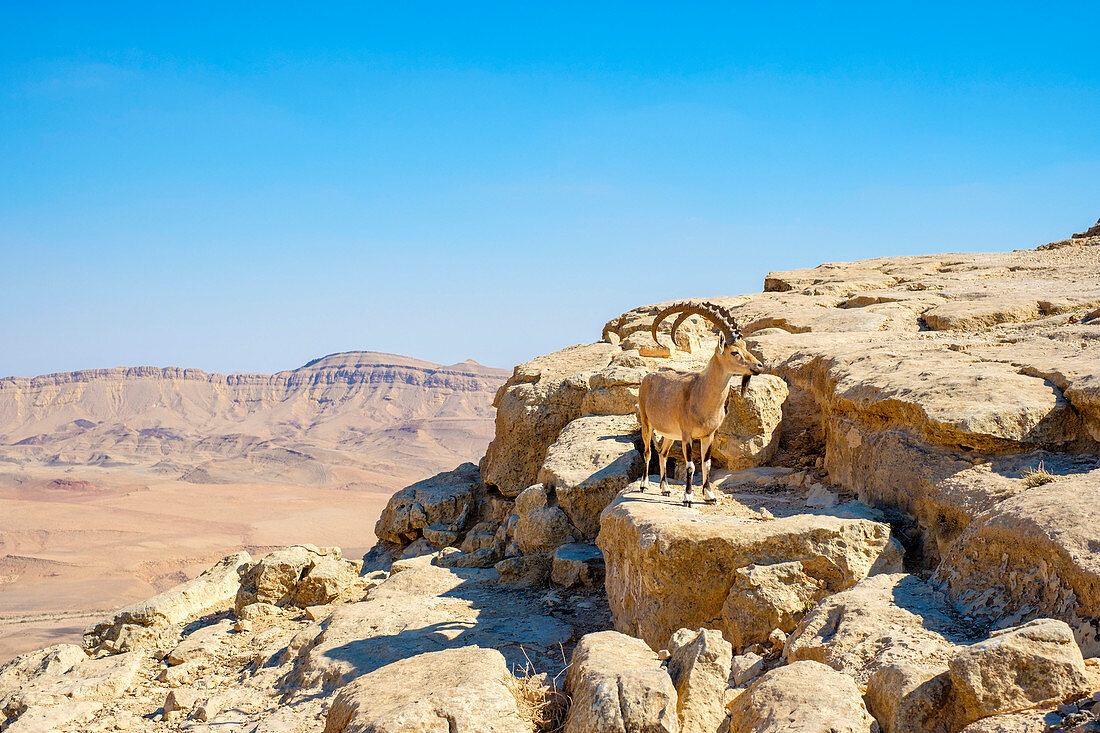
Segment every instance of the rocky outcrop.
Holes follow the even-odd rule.
[[[637,639],[611,630],[585,635],[576,646],[566,678],[565,689],[572,699],[564,729],[566,733],[676,733],[679,729],[677,713],[677,693],[667,671],[663,667],[656,653]]]
[[[816,662],[802,661],[772,670],[755,681],[730,704],[729,733],[875,733],[877,725],[864,706],[858,689],[851,678]]]
[[[678,628],[716,627],[738,649],[755,642],[766,641],[772,629],[764,629],[756,614],[738,601],[742,589],[734,583],[741,576],[751,585],[754,565],[799,562],[798,572],[809,588],[830,587],[834,592],[851,586],[872,572],[898,568],[901,554],[891,539],[889,526],[874,519],[874,513],[863,505],[851,504],[815,512],[796,512],[777,495],[761,495],[713,508],[690,509],[669,498],[629,490],[604,511],[598,543],[606,562],[606,590],[617,630],[644,638],[655,650]],[[812,580],[804,573],[817,571],[824,577]],[[757,599],[766,604],[767,591],[760,591]],[[788,608],[791,620],[798,615]],[[777,592],[786,593],[788,589],[776,587]]]
[[[393,662],[361,676],[337,692],[326,718],[324,733],[352,733],[359,730],[380,733],[445,730],[451,733],[533,733],[534,727],[521,716],[516,699],[504,681],[511,676],[502,654],[494,650],[474,647],[424,652],[418,656]]]
[[[517,366],[512,376],[498,391],[494,404],[496,408],[496,435],[481,463],[481,472],[486,482],[496,487],[506,496],[515,496],[525,488],[535,483],[537,474],[545,459],[547,451],[565,425],[580,416],[582,400],[589,387],[588,380],[591,374],[608,366],[618,347],[603,343],[571,347]]]
[[[138,647],[152,639],[154,631],[209,612],[231,607],[240,587],[239,572],[247,566],[251,559],[247,552],[239,552],[227,557],[195,578],[142,602],[125,607],[112,616],[86,629],[84,633],[84,646],[92,651],[124,652]]]
[[[1100,529],[1100,470],[1061,477],[1045,485],[1029,488],[989,509],[969,526],[945,557],[936,577],[967,613],[991,622],[1010,625],[1035,616],[1048,616],[1066,621],[1073,629],[1078,644],[1087,656],[1100,656]]]
[[[472,506],[482,492],[480,473],[475,465],[466,463],[451,471],[441,473],[400,490],[391,497],[375,526],[375,535],[381,540],[400,545],[408,545],[424,535],[433,546],[440,547],[457,543],[460,533],[466,529],[476,507]]]

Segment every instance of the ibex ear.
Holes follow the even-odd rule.
[[[719,334],[718,344],[718,348],[721,350],[725,348],[727,344],[725,333],[720,331]]]

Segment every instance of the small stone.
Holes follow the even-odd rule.
[[[1069,704],[1062,704],[1057,707],[1057,712],[1061,715],[1066,716],[1074,714],[1080,711],[1077,705]]]
[[[188,714],[198,701],[198,693],[190,688],[182,687],[169,691],[164,702],[163,707],[164,714],[167,715],[174,713],[178,713],[182,716]]]
[[[306,617],[313,621],[317,621],[326,617],[332,613],[332,606],[328,605],[315,605],[306,607],[304,610]]]
[[[671,655],[670,651],[666,649],[658,650],[658,659],[662,661],[669,659]]]
[[[735,686],[741,687],[746,685],[764,672],[764,657],[751,652],[742,655],[738,655],[733,658],[731,669],[731,679]]]
[[[780,629],[775,629],[769,634],[768,641],[774,648],[782,649],[786,642],[788,635]]]
[[[252,631],[252,622],[247,619],[238,619],[234,624],[233,630],[240,633]]]

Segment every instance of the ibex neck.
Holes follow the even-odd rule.
[[[725,401],[727,394],[732,374],[721,366],[716,357],[712,357],[702,372],[703,393],[704,399],[708,404],[715,404]]]

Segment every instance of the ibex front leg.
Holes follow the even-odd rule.
[[[703,481],[703,489],[704,501],[709,504],[714,504],[718,502],[712,489],[710,473],[711,465],[711,459],[710,452],[712,443],[714,439],[714,434],[700,438],[700,447]]]
[[[660,463],[659,467],[660,475],[660,490],[662,496],[670,496],[671,492],[667,480],[666,474],[668,459],[671,449],[673,443],[672,439],[665,437],[659,437],[658,454]]]
[[[684,499],[683,504],[690,507],[693,501],[693,488],[692,483],[695,466],[691,458],[691,438],[690,433],[684,433],[681,439],[684,458],[686,469],[686,478]]]

